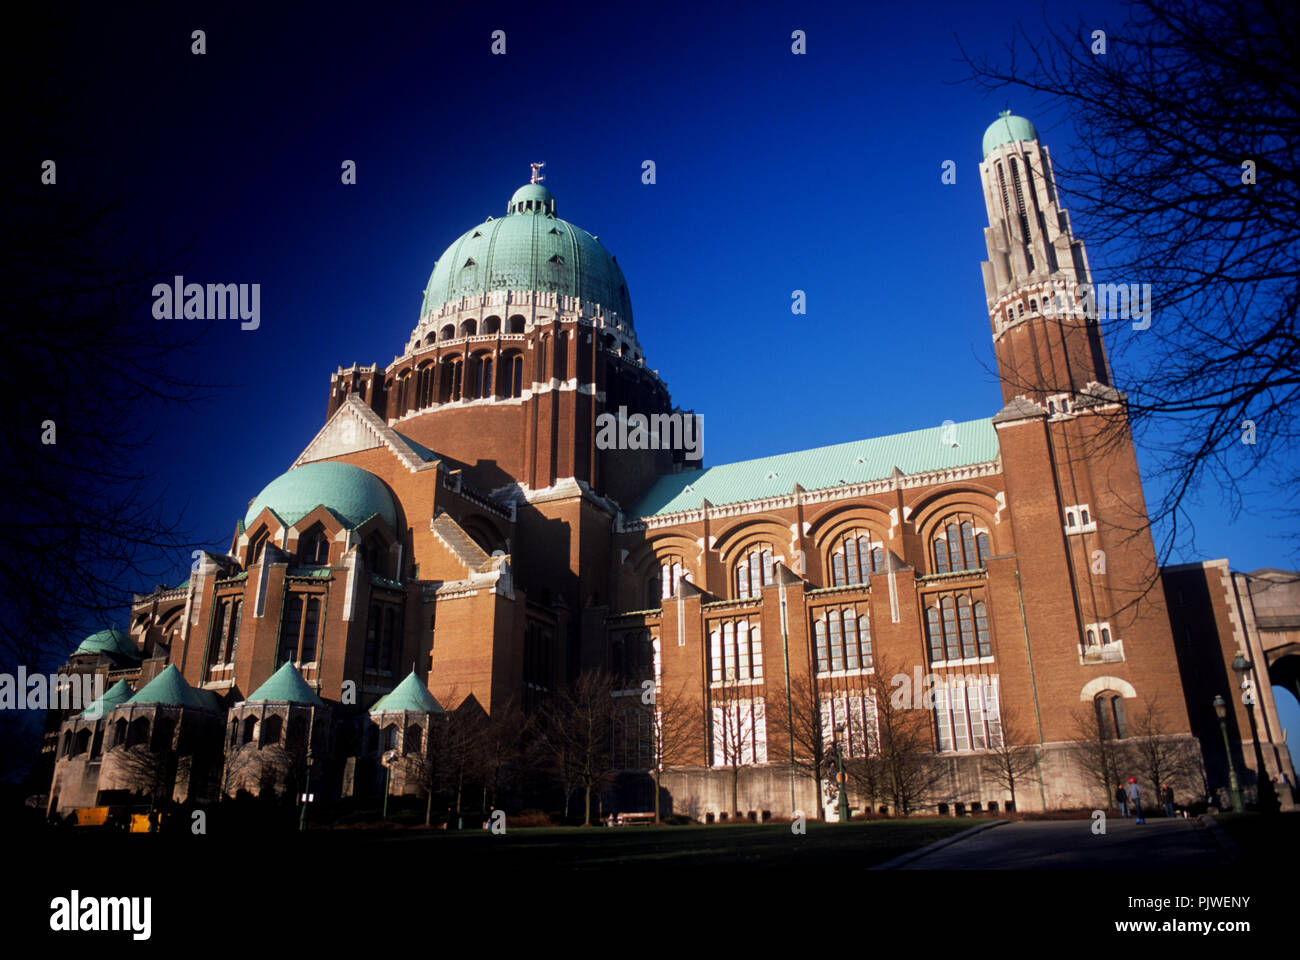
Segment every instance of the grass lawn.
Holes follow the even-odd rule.
[[[1241,849],[1245,861],[1276,864],[1278,856],[1296,850],[1300,845],[1300,812],[1281,813],[1271,817],[1252,812],[1218,814],[1215,818],[1231,838]]]
[[[977,820],[924,818],[909,820],[874,820],[843,825],[810,823],[805,835],[794,835],[789,824],[748,825],[509,828],[503,836],[481,831],[316,831],[308,841],[323,854],[390,856],[400,853],[434,859],[448,867],[533,870],[559,866],[579,870],[598,870],[631,866],[682,869],[714,866],[727,867],[866,868],[976,825]]]

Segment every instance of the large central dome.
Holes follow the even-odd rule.
[[[469,230],[447,248],[435,265],[424,295],[421,317],[449,302],[492,291],[535,290],[576,297],[593,305],[600,304],[605,317],[632,326],[632,312],[625,279],[614,258],[592,234],[556,216],[554,195],[538,183],[528,183],[515,192],[509,203],[505,218],[490,218]]]

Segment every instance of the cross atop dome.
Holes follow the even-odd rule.
[[[539,183],[546,178],[540,172],[541,167],[545,166],[545,162],[534,162],[530,164],[532,171],[530,179],[530,183],[535,184]]]

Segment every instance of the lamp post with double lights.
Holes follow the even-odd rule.
[[[1247,677],[1252,665],[1239,653],[1233,660],[1231,668],[1237,674],[1242,695],[1242,703],[1246,707],[1249,720],[1257,766],[1257,789],[1256,804],[1260,813],[1271,814],[1279,812],[1280,804],[1270,776],[1264,761],[1264,756],[1260,745],[1254,710],[1256,698],[1254,682]]]
[[[837,773],[836,778],[838,790],[838,796],[837,815],[839,823],[850,823],[850,813],[847,798],[846,782],[841,745],[841,738],[845,729],[842,724],[835,727],[835,747],[837,767]]]

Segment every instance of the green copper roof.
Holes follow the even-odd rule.
[[[247,702],[285,702],[323,706],[323,702],[309,686],[292,663],[286,662],[265,682],[247,697]]]
[[[888,478],[896,465],[905,475],[992,461],[998,456],[998,440],[991,419],[981,419],[718,466],[661,477],[628,513],[639,518],[699,508],[705,498],[715,505],[744,502],[789,494],[796,484],[809,491]]]
[[[993,150],[1002,145],[1019,141],[1038,140],[1037,130],[1030,121],[1023,117],[1011,115],[1009,111],[1002,111],[997,119],[984,132],[982,144],[984,157],[988,156]]]
[[[323,461],[304,464],[276,478],[261,491],[250,505],[245,517],[245,526],[250,525],[264,507],[269,507],[286,523],[292,525],[322,504],[331,510],[344,522],[353,528],[378,513],[394,531],[397,527],[397,513],[393,495],[380,479],[366,470],[344,462]]]
[[[215,711],[218,707],[217,697],[209,692],[196,689],[189,685],[174,665],[169,665],[126,702],[131,705],[152,704],[160,704],[180,706]]]
[[[84,719],[97,719],[112,711],[115,707],[131,698],[132,694],[131,688],[124,679],[119,681],[111,687],[99,698],[86,708],[78,717]]]
[[[370,708],[370,713],[395,712],[401,711],[443,713],[443,709],[413,671],[392,691],[383,697]]]
[[[467,231],[446,249],[434,266],[421,306],[421,317],[450,301],[491,291],[533,290],[577,297],[594,304],[600,303],[607,317],[616,317],[630,326],[633,318],[625,278],[614,258],[590,233],[555,216],[555,201],[550,191],[538,184],[528,184],[514,192],[505,217],[484,222]]]
[[[78,645],[73,655],[104,653],[136,659],[140,659],[140,654],[127,634],[117,628],[111,628],[91,634]]]

